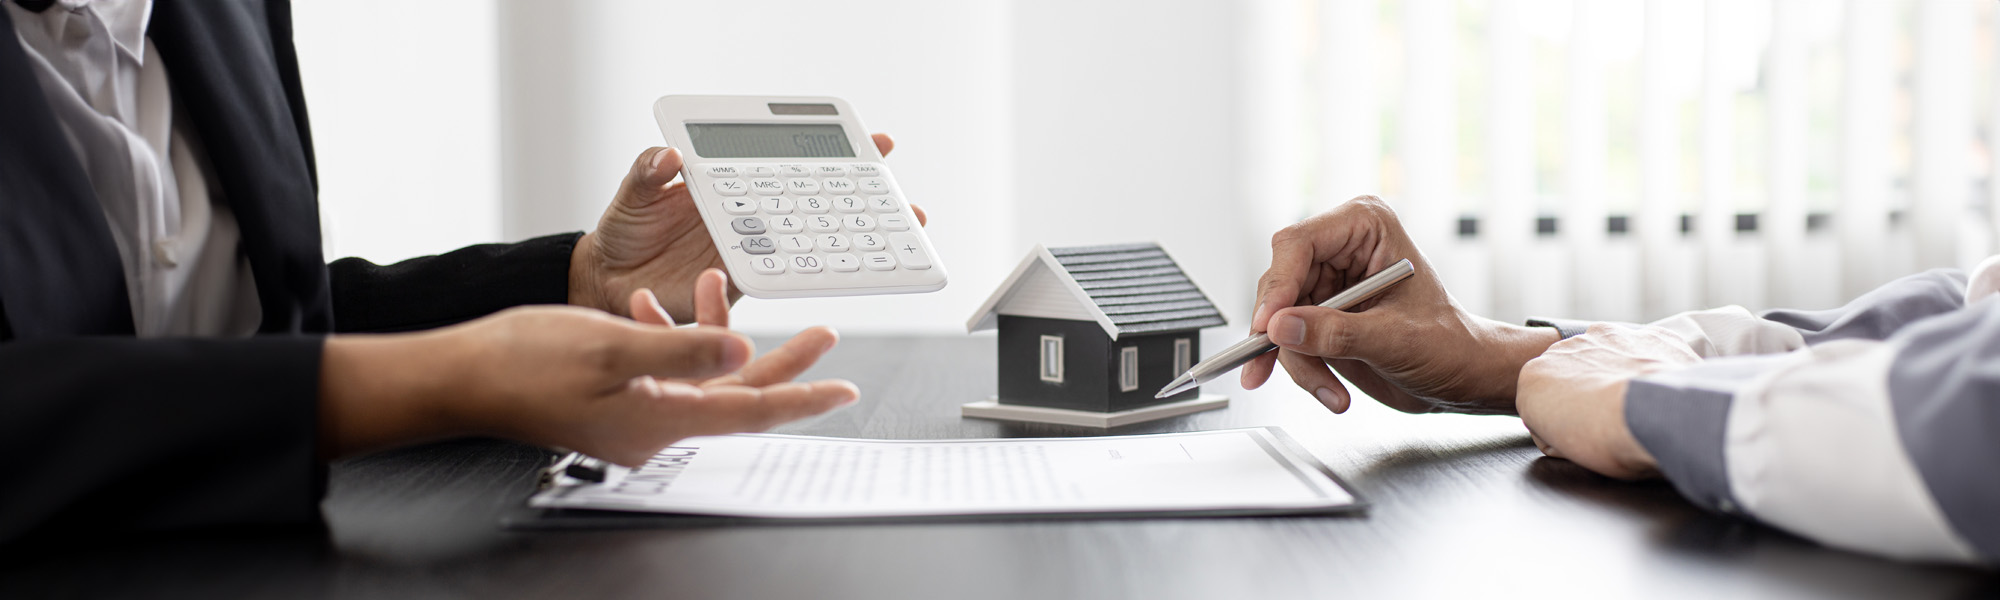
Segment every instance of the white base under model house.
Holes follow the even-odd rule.
[[[998,328],[998,394],[995,400],[966,405],[965,415],[1098,426],[1111,426],[1225,406],[1226,398],[1201,396],[1199,388],[1161,399],[1153,395],[1200,359],[1199,329],[1227,324],[1220,312],[1158,244],[1137,244],[1051,248],[1037,246],[967,323],[969,332]]]

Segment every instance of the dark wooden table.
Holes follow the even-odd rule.
[[[1596,476],[1564,461],[1541,458],[1516,418],[1404,414],[1362,400],[1346,415],[1332,415],[1286,381],[1249,393],[1227,384],[1210,387],[1233,397],[1228,409],[1118,429],[1113,434],[1281,425],[1374,504],[1366,514],[1332,517],[790,526],[704,520],[660,528],[602,531],[517,531],[500,527],[503,516],[518,513],[548,452],[507,442],[475,440],[434,444],[336,464],[333,470],[324,531],[209,532],[53,549],[0,564],[0,597],[66,596],[333,597],[1071,598],[1288,597],[1834,597],[1959,598],[2000,597],[2000,574],[1957,568],[1906,565],[1826,549],[1770,529],[1696,510],[1664,484],[1625,484]],[[960,419],[958,405],[990,395],[995,381],[992,337],[849,338],[809,376],[851,378],[865,391],[859,405],[781,428],[781,432],[871,438],[917,439],[1098,435],[1096,430]],[[1218,331],[1209,348],[1235,341]]]

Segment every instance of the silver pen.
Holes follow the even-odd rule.
[[[1186,373],[1180,375],[1157,394],[1155,398],[1165,398],[1192,389],[1221,376],[1276,348],[1275,344],[1271,343],[1267,334],[1257,334],[1233,345],[1191,367]],[[1407,258],[1397,262],[1324,301],[1318,306],[1346,311],[1414,274],[1414,266]]]

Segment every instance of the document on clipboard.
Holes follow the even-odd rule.
[[[528,503],[536,508],[661,513],[771,519],[882,519],[967,516],[1216,516],[1333,513],[1359,508],[1360,502],[1328,470],[1276,427],[1108,437],[904,441],[751,434],[690,438],[664,450],[639,468],[609,466],[598,481],[572,477],[555,470]]]

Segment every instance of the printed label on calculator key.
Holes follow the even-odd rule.
[[[868,204],[873,211],[880,213],[893,213],[898,211],[901,204],[895,196],[887,195],[878,195],[868,197]]]
[[[786,180],[787,191],[794,194],[813,194],[821,191],[821,185],[819,181],[807,178]]]
[[[823,214],[829,212],[832,207],[831,203],[826,199],[821,197],[814,196],[808,197],[798,198],[796,202],[799,209],[806,213],[813,214]]]
[[[779,173],[786,177],[810,177],[812,172],[803,165],[783,165],[779,167]]]
[[[847,231],[858,232],[864,232],[873,231],[875,227],[875,220],[867,215],[861,214],[843,217],[843,223],[844,227]]]
[[[855,164],[850,166],[850,170],[854,175],[864,177],[876,177],[881,175],[882,171],[878,165],[870,164]]]
[[[832,202],[835,209],[843,213],[859,213],[866,209],[866,202],[861,198],[854,196],[833,197]]]
[[[722,204],[725,211],[733,215],[747,215],[756,213],[756,206],[753,201],[746,199],[739,199],[734,198],[722,200]]]
[[[706,167],[706,172],[709,177],[720,178],[732,178],[737,177],[740,173],[740,169],[735,166],[714,165]]]
[[[878,178],[865,178],[860,180],[858,184],[861,191],[871,194],[883,194],[889,192],[889,186],[886,179]]]
[[[784,215],[769,220],[769,225],[774,232],[784,234],[791,234],[803,232],[805,225],[804,219],[798,216]]]
[[[894,270],[897,260],[886,252],[872,252],[864,254],[861,258],[863,265],[870,270],[879,271],[883,271]]]
[[[731,220],[732,230],[741,235],[754,235],[766,233],[765,225],[762,219],[755,217],[742,217]]]
[[[845,177],[849,172],[847,167],[839,165],[818,165],[813,168],[815,175],[822,177]]]
[[[761,195],[778,195],[783,193],[785,189],[785,185],[780,181],[772,179],[762,179],[750,181],[750,189]],[[716,183],[739,183],[733,180],[725,180]]]
[[[740,196],[746,194],[749,188],[743,181],[737,180],[721,180],[712,183],[713,188],[719,193],[726,196]]]
[[[822,257],[808,254],[802,254],[798,255],[793,255],[790,259],[787,268],[793,272],[810,273],[816,273],[821,272],[824,268],[824,261]]]
[[[803,235],[786,235],[779,238],[778,242],[781,249],[789,253],[801,253],[810,251],[814,248],[814,243],[810,237]]]
[[[851,245],[846,236],[838,234],[824,234],[817,237],[818,242],[817,247],[820,251],[829,252],[846,252],[850,249]]]
[[[899,214],[881,215],[879,222],[880,227],[885,231],[905,231],[909,229],[909,220],[904,216]]]
[[[785,270],[785,258],[776,256],[756,256],[749,259],[751,267],[758,273],[768,275],[782,274]]]
[[[741,248],[750,254],[757,255],[773,254],[776,250],[776,243],[772,238],[765,236],[754,236],[741,239]]]
[[[849,179],[839,178],[827,179],[822,182],[823,189],[828,193],[833,194],[846,194],[854,192],[857,188],[855,182]]]
[[[889,251],[901,266],[908,269],[919,270],[929,269],[932,265],[930,258],[915,234],[911,233],[890,233],[889,238]]]
[[[768,214],[779,215],[789,214],[794,211],[795,203],[794,199],[783,197],[773,197],[763,199],[760,204],[762,211]]]
[[[860,267],[860,260],[853,255],[842,253],[844,254],[831,255],[827,257],[827,262],[830,269],[837,272],[851,272],[858,271]]]
[[[855,250],[866,252],[878,251],[883,250],[886,246],[886,238],[880,234],[872,233],[861,233],[853,236],[852,239]]]

